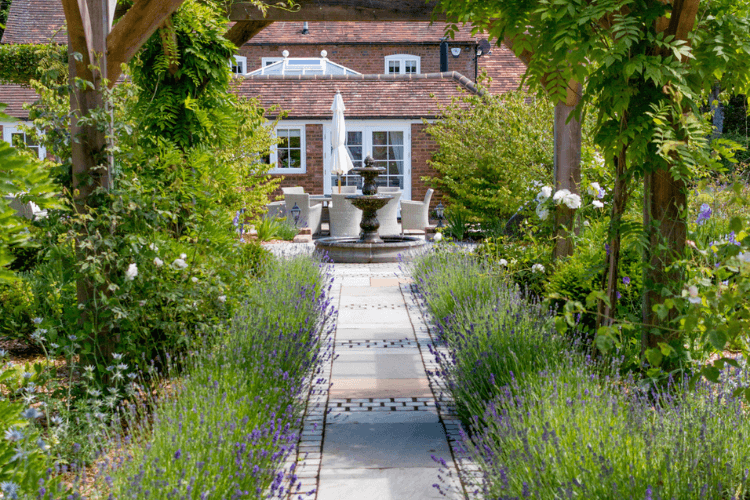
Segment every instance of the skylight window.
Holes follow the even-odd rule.
[[[322,51],[320,58],[289,57],[288,52],[284,51],[282,59],[273,62],[268,58],[263,58],[263,67],[247,74],[251,76],[258,75],[358,75],[360,73],[328,60],[326,51]]]

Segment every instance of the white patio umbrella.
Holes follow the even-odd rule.
[[[338,180],[339,194],[341,191],[341,177],[354,167],[345,144],[346,142],[346,133],[344,117],[345,106],[340,92],[337,92],[331,108],[333,112],[332,141],[333,153],[333,161],[332,172],[338,176]]]

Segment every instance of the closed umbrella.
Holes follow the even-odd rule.
[[[345,106],[340,92],[337,92],[332,105],[333,117],[332,145],[333,149],[333,163],[332,172],[338,176],[338,180],[339,194],[341,191],[341,177],[354,167],[345,144],[346,140],[346,133],[344,117]]]

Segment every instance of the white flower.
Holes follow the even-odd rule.
[[[585,227],[589,227],[590,225],[589,221],[587,220],[586,219],[583,223],[583,224]]]
[[[500,258],[499,263],[502,266],[506,266],[508,265],[508,261],[505,259],[501,259]]]
[[[218,300],[223,303],[226,302],[226,296],[224,295],[220,295],[219,297],[218,295]]]
[[[153,262],[156,267],[160,267],[163,265],[163,261],[160,258],[156,257]]]
[[[601,188],[599,184],[596,182],[591,182],[587,188],[587,192],[592,196],[598,196],[600,192]]]
[[[552,188],[548,186],[544,186],[541,190],[536,196],[536,200],[538,203],[542,203],[548,200],[552,194]]]
[[[159,250],[158,245],[157,247],[154,243],[150,243],[149,245],[149,249],[155,252],[158,252]]]
[[[750,263],[750,251],[746,251],[748,252],[743,252],[739,253],[737,257],[741,262]]]
[[[555,192],[555,193],[553,197],[553,201],[558,204],[567,196],[571,194],[571,192],[567,189],[562,189]]]
[[[534,264],[531,269],[533,273],[543,273],[545,272],[545,268],[542,264],[536,263],[538,264]]]
[[[195,277],[191,277],[191,281],[194,283],[197,283],[198,282],[198,278],[194,276]]]
[[[433,239],[434,242],[438,242],[442,240],[443,236],[442,237],[442,233],[436,233]]]
[[[184,269],[188,267],[186,262],[182,258],[178,258],[172,263],[172,267],[176,269]]]
[[[125,273],[125,274],[126,281],[132,281],[138,274],[138,269],[136,264],[135,263],[131,263]]]
[[[597,200],[594,200],[592,203],[593,206],[597,208],[603,208],[604,206],[605,205],[601,202]]]
[[[570,193],[563,198],[563,202],[567,207],[571,209],[575,209],[580,208],[581,204],[581,199],[579,195]]]
[[[698,304],[701,303],[701,299],[699,296],[699,294],[697,286],[693,285],[692,285],[688,288],[689,302],[690,302],[694,304]]]
[[[180,258],[184,260],[185,259],[187,259],[187,255],[185,253],[181,253],[180,256]]]
[[[540,204],[540,205],[537,206],[536,211],[537,216],[542,220],[546,220],[549,214],[549,212],[547,208]]]

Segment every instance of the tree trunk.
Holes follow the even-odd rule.
[[[575,84],[575,92],[569,91],[568,101],[556,103],[554,117],[554,162],[555,190],[566,189],[575,194],[580,194],[579,190],[581,179],[580,165],[581,155],[582,128],[580,122],[573,113],[578,102],[581,86]],[[555,210],[555,246],[553,252],[554,260],[572,255],[574,250],[572,235],[578,231],[575,225],[575,211],[562,204]]]
[[[109,189],[111,185],[110,159],[107,154],[105,133],[93,125],[80,125],[79,119],[105,107],[102,92],[106,75],[106,40],[109,29],[109,0],[88,0],[84,2],[65,0],[64,5],[69,34],[69,65],[71,88],[71,154],[75,208],[78,213],[86,213],[93,202],[92,195],[97,188]],[[82,277],[77,280],[77,299],[81,310],[80,325],[87,324],[94,333],[91,338],[95,351],[106,359],[112,351],[111,340],[105,328],[98,325],[95,310],[98,290],[91,281]],[[77,258],[79,262],[85,261],[91,251],[82,248],[81,243],[87,236],[84,229],[77,239]],[[94,89],[87,85],[76,85],[76,78],[93,83]],[[76,60],[74,52],[82,56],[80,61]],[[92,71],[91,64],[99,68]]]
[[[644,178],[644,226],[649,242],[647,253],[644,257],[645,265],[643,281],[643,316],[642,349],[656,347],[659,342],[667,342],[674,338],[676,334],[667,330],[663,332],[658,330],[659,319],[652,308],[663,301],[662,290],[679,279],[676,271],[667,272],[666,268],[682,256],[684,252],[687,233],[687,223],[681,212],[687,208],[687,189],[684,181],[674,179],[668,170],[660,169],[646,174]]]

